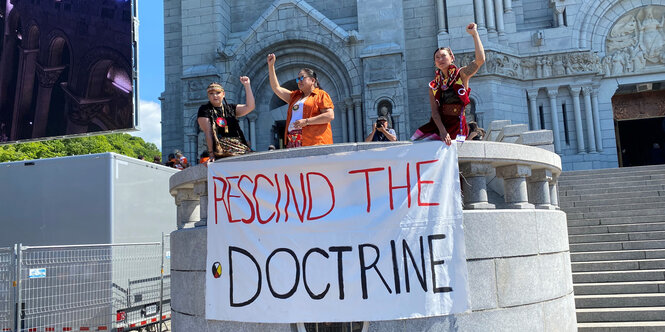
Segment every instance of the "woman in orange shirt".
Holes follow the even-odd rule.
[[[286,148],[305,146],[324,145],[333,143],[331,127],[330,123],[334,118],[334,106],[330,97],[324,90],[320,89],[318,80],[314,71],[308,68],[301,69],[296,80],[299,90],[291,91],[280,86],[274,67],[276,59],[275,54],[269,54],[267,58],[270,84],[273,91],[278,97],[289,105],[287,113],[285,136]]]

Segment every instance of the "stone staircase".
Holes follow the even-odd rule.
[[[570,248],[578,326],[580,331],[665,331],[665,165],[585,171],[563,172],[559,179],[559,200],[561,209],[567,213]]]

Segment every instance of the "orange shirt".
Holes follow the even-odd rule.
[[[330,123],[324,124],[313,124],[303,127],[302,132],[302,146],[309,146],[333,144],[332,132]],[[303,119],[309,118],[319,115],[323,109],[334,109],[333,103],[328,93],[321,89],[315,88],[305,101],[303,108]],[[293,106],[303,95],[299,89],[291,92],[286,121],[285,137],[284,138],[286,143],[288,132],[288,127],[291,121],[292,111]]]

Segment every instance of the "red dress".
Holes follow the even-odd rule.
[[[451,64],[448,70],[448,79],[444,79],[439,70],[436,71],[436,76],[434,80],[430,82],[430,87],[438,106],[438,111],[443,124],[451,139],[455,139],[460,132],[463,136],[468,136],[468,128],[464,112],[465,106],[470,102],[469,97],[470,89],[464,87],[459,73],[460,69]],[[411,138],[413,140],[441,140],[439,130],[434,121],[431,117],[429,122],[418,128]]]

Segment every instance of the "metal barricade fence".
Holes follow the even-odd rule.
[[[14,327],[14,308],[15,304],[14,297],[14,277],[16,268],[14,260],[15,254],[14,248],[0,248],[0,331],[13,331]]]
[[[165,241],[152,243],[61,246],[19,247],[16,260],[19,269],[16,302],[20,309],[16,320],[17,331],[35,332],[58,331],[129,331],[150,327],[154,330],[162,330],[162,322],[170,319],[170,259],[167,248],[168,236]]]

